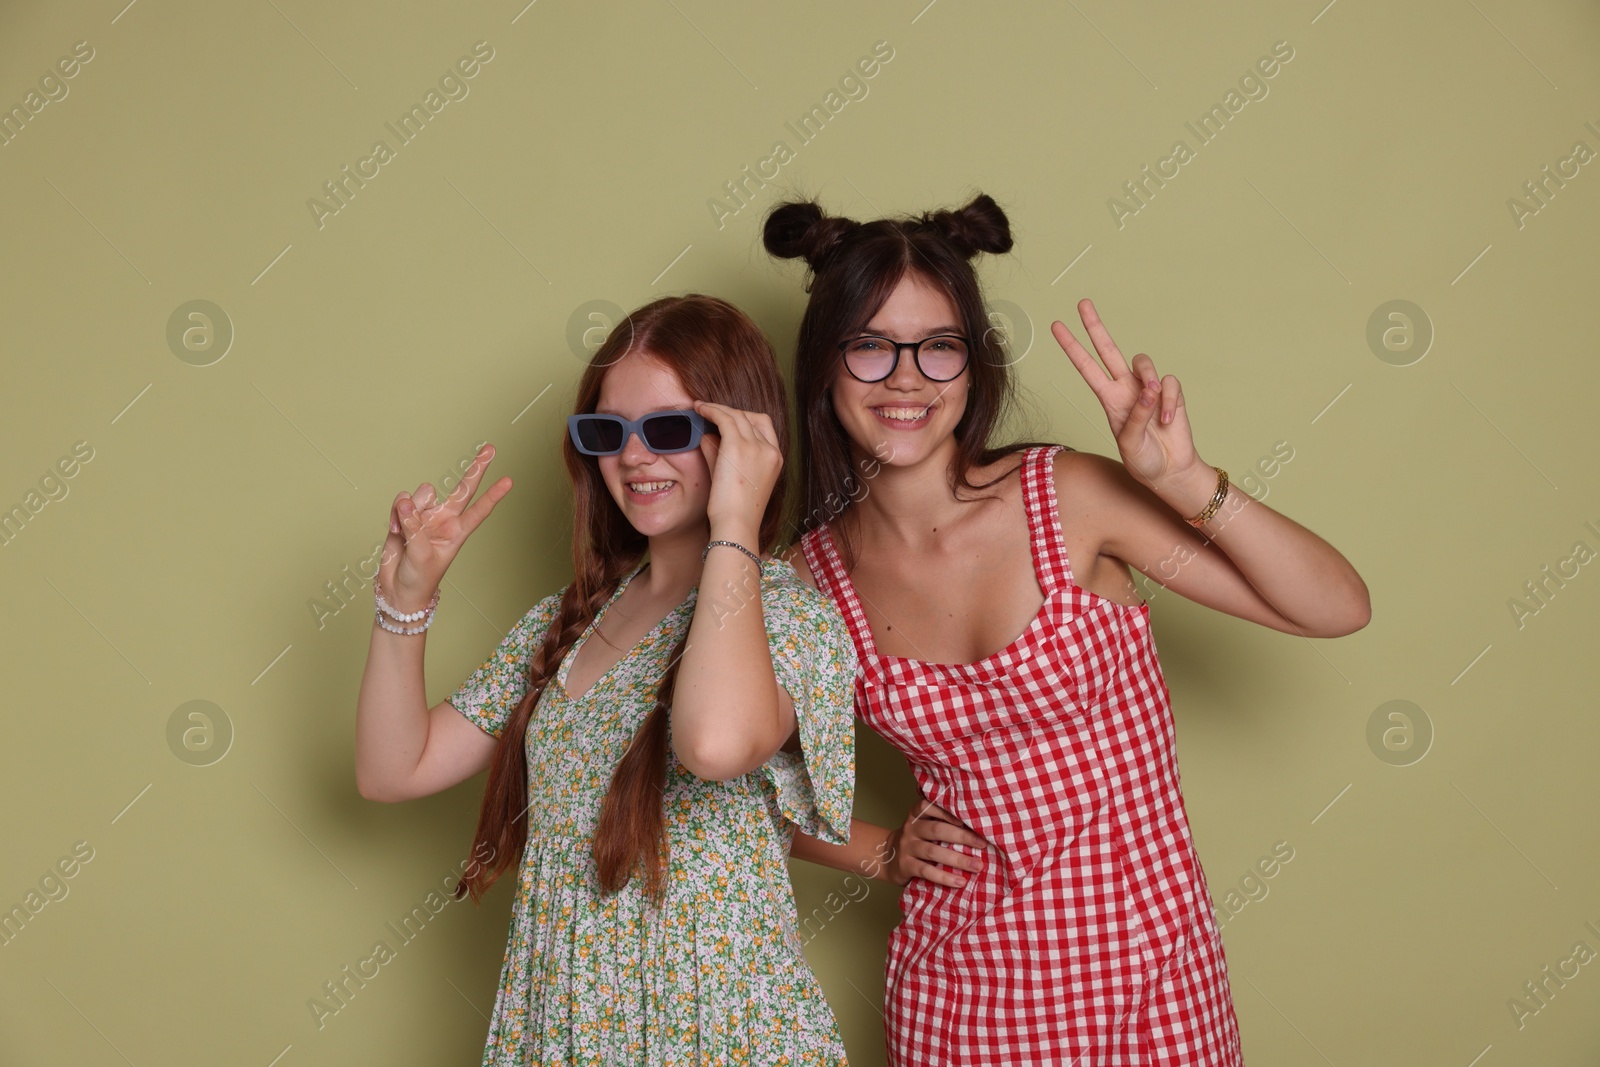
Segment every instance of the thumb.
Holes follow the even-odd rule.
[[[1147,385],[1141,383],[1140,393],[1133,404],[1118,436],[1118,444],[1125,453],[1130,452],[1137,443],[1142,440],[1152,418],[1159,407],[1161,394],[1159,382],[1153,390]]]
[[[400,497],[397,497],[391,507],[388,530],[383,543],[378,573],[386,589],[393,589],[395,573],[406,546],[406,538],[403,523],[398,508]]]

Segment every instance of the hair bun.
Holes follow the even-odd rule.
[[[1004,212],[990,196],[979,192],[967,205],[953,211],[944,210],[923,215],[919,222],[940,231],[968,259],[979,252],[1002,254],[1011,250],[1013,243],[1008,220]]]
[[[765,222],[763,238],[766,250],[778,259],[804,258],[813,272],[819,271],[846,236],[858,229],[861,224],[847,218],[829,216],[813,201],[781,203],[770,212]]]

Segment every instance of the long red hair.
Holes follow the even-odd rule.
[[[492,865],[475,865],[464,872],[454,894],[459,899],[469,892],[476,902],[512,863],[519,862],[528,839],[526,732],[534,708],[565,656],[647,550],[647,540],[626,520],[602,478],[596,459],[577,452],[562,426],[562,453],[574,492],[573,581],[565,589],[556,616],[530,659],[528,689],[500,735],[493,754],[471,854],[491,854]],[[786,393],[771,343],[751,320],[730,303],[706,295],[661,298],[638,309],[613,328],[579,380],[574,413],[594,412],[607,369],[631,351],[670,367],[691,397],[769,416],[786,459],[788,437]],[[607,894],[621,890],[635,874],[643,874],[647,894],[658,898],[663,888],[668,851],[662,802],[668,759],[668,713],[683,642],[681,638],[658,685],[655,703],[615,769],[602,806],[592,846],[600,887]],[[786,484],[781,478],[766,506],[760,527],[761,550],[771,550],[779,536]]]

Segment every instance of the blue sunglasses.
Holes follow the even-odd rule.
[[[576,448],[583,454],[595,456],[615,455],[622,452],[630,436],[636,433],[647,450],[657,454],[672,454],[690,451],[698,447],[704,432],[716,432],[715,426],[693,410],[670,410],[650,413],[636,420],[629,420],[613,414],[577,414],[568,417],[569,436]]]

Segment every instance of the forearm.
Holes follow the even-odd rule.
[[[1340,636],[1362,627],[1370,616],[1370,599],[1365,583],[1346,559],[1328,542],[1286,516],[1257,501],[1231,481],[1221,507],[1196,530],[1224,554],[1269,604],[1310,636]],[[1215,494],[1217,474],[1209,465],[1202,464],[1184,476],[1151,488],[1171,507],[1186,519],[1201,513]]]
[[[865,821],[852,818],[849,842],[844,845],[833,845],[799,832],[794,835],[790,853],[791,857],[895,884],[887,875],[890,862],[894,857],[893,831]]]
[[[424,676],[425,633],[413,635],[395,634],[381,627],[375,618],[372,624],[368,657],[358,696],[355,749],[357,787],[362,796],[376,800],[388,799],[416,771],[428,738],[429,719]]]
[[[673,743],[685,765],[706,777],[731,777],[757,767],[782,745],[789,731],[784,729],[778,683],[772,665],[761,601],[760,574],[757,565],[742,552],[721,545],[710,550],[702,571],[696,608],[678,670],[671,709]],[[727,538],[746,545],[754,543],[753,535]]]

